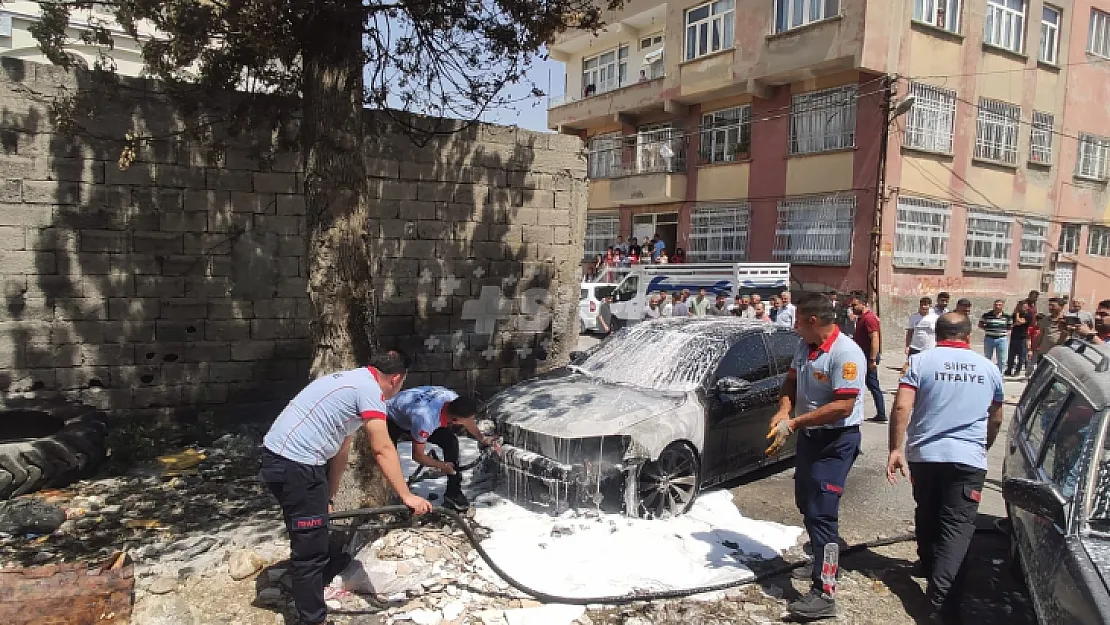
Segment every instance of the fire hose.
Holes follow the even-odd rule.
[[[437,516],[453,523],[462,531],[481,559],[489,566],[492,571],[513,588],[541,602],[574,605],[620,605],[635,602],[681,598],[756,584],[787,573],[802,566],[813,566],[810,562],[787,563],[762,571],[753,577],[690,588],[652,591],[635,591],[620,595],[593,597],[564,597],[534,589],[513,578],[495,562],[481,544],[480,540],[468,522],[454,510],[436,506],[427,516]],[[411,517],[411,511],[404,505],[377,507],[338,512],[329,516],[331,520],[353,519],[356,525],[351,531],[356,533],[358,524],[366,523],[370,518],[388,515],[399,515]],[[840,555],[848,555],[864,550],[912,541],[916,539],[913,532],[850,545],[840,550]],[[997,527],[977,528],[976,533],[989,533],[1002,532]]]

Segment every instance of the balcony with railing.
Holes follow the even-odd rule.
[[[612,121],[614,112],[630,114],[641,114],[645,112],[663,110],[662,94],[664,87],[665,70],[661,62],[642,66],[635,77],[598,81],[584,86],[580,92],[574,92],[548,97],[548,126],[553,129],[566,128],[575,129]]]
[[[620,160],[613,163],[610,173],[610,200],[617,205],[657,204],[684,201],[686,193],[686,163],[688,139],[684,128],[658,127],[639,132],[622,138]]]

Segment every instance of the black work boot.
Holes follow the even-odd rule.
[[[811,589],[810,592],[787,606],[788,614],[798,620],[809,621],[836,617],[837,613],[835,601],[831,596],[817,589]]]
[[[444,505],[461,512],[469,509],[470,505],[461,488],[462,476],[457,473],[448,477],[446,491],[444,497]]]

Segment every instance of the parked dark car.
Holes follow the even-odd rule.
[[[496,395],[488,404],[487,416],[495,420],[505,443],[498,461],[511,496],[558,510],[577,506],[600,507],[640,517],[666,517],[687,512],[702,489],[794,455],[793,441],[774,458],[765,457],[767,426],[775,411],[782,384],[801,338],[792,330],[740,318],[663,318],[623,329],[587,353],[577,354],[570,365],[514,386]]]
[[[1011,550],[1015,573],[1025,582],[1041,624],[1092,625],[1110,623],[1110,441],[1107,435],[1110,398],[1110,347],[1073,340],[1050,351],[1039,363],[1021,398],[1010,427],[1003,473],[1003,492],[1012,532]]]

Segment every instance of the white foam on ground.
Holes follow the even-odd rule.
[[[558,517],[531,512],[495,494],[482,495],[476,502],[475,520],[493,531],[483,545],[495,562],[518,581],[537,590],[568,597],[592,597],[623,594],[637,590],[684,589],[751,578],[755,575],[743,562],[743,558],[757,556],[772,558],[795,545],[802,528],[746,518],[737,510],[728,491],[713,491],[702,494],[687,514],[668,520],[641,520],[608,513],[593,519],[571,512]],[[556,527],[572,529],[571,535],[552,537],[552,530]]]
[[[510,575],[535,590],[568,597],[592,597],[624,594],[639,590],[683,589],[748,579],[755,575],[743,562],[750,557],[773,558],[795,545],[802,528],[744,517],[736,507],[728,490],[701,493],[689,513],[668,520],[646,520],[629,518],[618,514],[589,514],[571,511],[558,517],[526,509],[496,493],[481,492],[487,484],[471,482],[472,470],[464,473],[464,488],[475,506],[475,521],[493,532],[482,544],[496,563]],[[421,496],[437,493],[439,502],[446,485],[446,477],[419,481],[412,489]],[[477,442],[461,437],[461,461],[465,464],[478,456]],[[406,476],[416,469],[406,442],[399,446]],[[571,529],[570,535],[552,537],[555,527]]]

